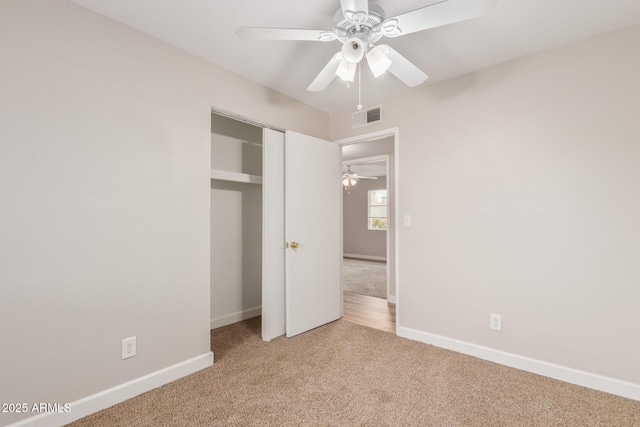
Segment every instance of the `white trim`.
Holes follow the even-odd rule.
[[[262,315],[262,307],[258,306],[250,309],[233,313],[216,318],[210,319],[210,329],[214,329],[235,323],[255,317]]]
[[[363,260],[384,261],[386,262],[387,258],[386,257],[378,256],[367,255],[355,254],[351,254],[343,253],[343,258],[363,259]]]
[[[392,304],[396,304],[396,296],[392,295],[388,295],[387,300],[388,303]]]
[[[340,260],[339,264],[340,270],[340,314],[342,318],[344,315],[344,263],[342,262],[344,257],[344,232],[343,215],[341,214],[340,217],[340,229],[339,233],[340,241],[339,245],[340,251]],[[344,211],[343,197],[340,197],[339,205],[340,203],[339,212],[343,213]],[[339,156],[341,164],[343,160],[342,150],[341,148]]]
[[[213,365],[213,353],[209,352],[168,367],[128,382],[78,400],[70,404],[72,410],[67,413],[62,412],[56,413],[42,413],[10,425],[7,427],[20,427],[24,426],[33,427],[55,427],[62,426],[151,390],[189,375]]]
[[[396,328],[398,336],[421,342],[476,357],[503,365],[577,385],[640,401],[640,385],[571,368],[510,353],[458,340],[405,327],[400,326]]]
[[[397,138],[398,134],[398,128],[394,127],[365,134],[358,135],[334,141],[340,145],[346,145],[361,142],[365,142],[379,139],[390,136]]]
[[[376,163],[382,161],[389,161],[389,154],[381,154],[379,155],[369,156],[360,158],[356,158],[348,160],[343,160],[342,162],[343,166],[356,166],[365,164],[370,163]],[[385,177],[389,175],[388,168]],[[354,145],[352,144],[339,144],[342,145]],[[372,142],[370,141],[360,141],[363,142]]]
[[[385,231],[386,235],[385,238],[385,242],[386,258],[393,259],[391,256],[391,243],[390,239],[391,235],[391,231],[389,226],[387,226]],[[388,303],[391,296],[391,266],[389,261],[386,266],[386,276],[387,286],[386,286],[387,299]],[[390,157],[388,154],[384,156],[385,158],[385,164],[387,181],[386,182],[386,186],[388,193],[392,193],[388,189],[389,185],[390,163]],[[396,199],[397,195],[394,187],[393,192],[394,200]],[[391,209],[387,208],[387,216],[390,217]],[[396,216],[396,212],[394,210],[393,220],[395,221]],[[395,176],[393,177],[394,182],[395,184]],[[395,140],[394,142],[394,151],[395,149]]]

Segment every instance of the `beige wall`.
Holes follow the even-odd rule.
[[[400,215],[412,214],[413,227],[400,227],[399,326],[409,328],[634,383],[640,385],[640,342],[638,338],[640,287],[640,193],[640,84],[640,25],[522,59],[436,85],[422,87],[382,102],[384,122],[355,131],[350,128],[351,110],[331,116],[332,140],[397,126],[399,130]],[[499,333],[489,329],[490,312],[503,315],[503,331]]]
[[[170,46],[63,0],[3,0],[0,4],[0,218],[0,337],[0,402],[71,402],[209,352],[209,326],[210,110],[212,105],[281,127],[328,138],[329,116],[218,68]],[[138,337],[138,356],[120,361],[120,339],[134,335]],[[20,417],[0,414],[0,426]]]
[[[386,231],[374,230],[369,230],[367,221],[368,215],[368,191],[382,189],[386,188],[386,177],[378,177],[378,180],[361,180],[354,186],[350,187],[348,192],[343,190],[343,254],[371,256],[386,258]]]

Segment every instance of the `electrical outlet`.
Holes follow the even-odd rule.
[[[502,329],[502,316],[498,314],[493,314],[493,312],[490,316],[490,328],[497,331],[501,331]]]
[[[130,358],[136,356],[137,351],[136,336],[131,337],[122,340],[122,360]]]

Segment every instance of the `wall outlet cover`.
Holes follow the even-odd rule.
[[[137,352],[137,343],[136,336],[126,338],[122,340],[122,360],[130,358],[136,356]]]
[[[492,313],[490,317],[490,328],[497,331],[501,331],[502,329],[502,317],[501,315]]]

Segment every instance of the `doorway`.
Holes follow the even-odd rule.
[[[347,153],[352,146],[343,147],[343,285],[345,291],[378,298],[387,299],[390,292],[390,278],[388,264],[388,213],[389,193],[387,184],[389,155],[353,159]]]
[[[395,333],[397,312],[396,307],[397,296],[396,275],[396,198],[397,176],[396,170],[397,130],[390,130],[341,141],[343,160],[343,278],[344,318],[363,325]]]

